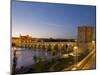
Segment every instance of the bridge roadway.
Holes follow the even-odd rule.
[[[69,67],[64,69],[64,71],[71,70],[84,70],[95,69],[96,67],[96,54],[95,49],[87,55],[84,59],[76,64],[73,65]]]

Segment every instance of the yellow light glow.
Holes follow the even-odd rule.
[[[73,49],[76,50],[79,48],[76,46],[75,45]]]
[[[95,42],[96,41],[92,41],[93,45]]]

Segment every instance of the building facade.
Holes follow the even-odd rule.
[[[94,46],[96,39],[96,33],[95,35],[96,31],[95,33],[95,27],[91,26],[79,26],[78,29],[78,34],[77,38],[78,42],[77,40],[78,46],[78,53],[83,53],[84,51],[87,52],[88,50],[92,50]],[[94,43],[94,44],[93,45],[93,43]]]

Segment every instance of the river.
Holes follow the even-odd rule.
[[[52,55],[49,53],[47,54],[45,50],[42,50],[42,49],[16,48],[17,64],[16,68],[18,69],[18,68],[21,68],[23,66],[23,67],[27,67],[35,63],[35,62],[33,58],[34,56],[38,56],[41,57],[43,60],[45,57],[47,57],[47,59],[51,59],[52,58]],[[12,53],[13,53],[13,50],[12,50]],[[14,57],[12,56],[12,57]],[[13,54],[12,54],[13,55]]]

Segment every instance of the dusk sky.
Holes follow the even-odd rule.
[[[76,38],[77,36],[77,30],[78,26],[95,26],[96,24],[96,8],[95,6],[91,6],[75,5],[66,4],[44,3],[28,2],[13,1],[12,4],[12,36],[19,36],[20,34],[24,35],[28,35],[28,34],[34,37],[41,38],[48,38],[52,37],[53,38]]]

